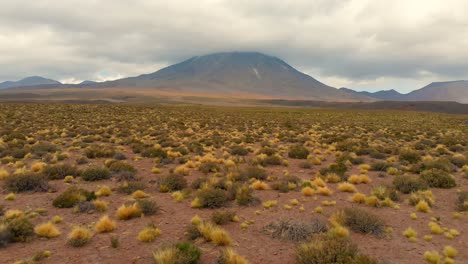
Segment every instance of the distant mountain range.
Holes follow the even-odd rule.
[[[375,93],[364,91],[358,92],[348,88],[341,88],[339,89],[350,93],[368,96],[377,99],[391,101],[452,101],[462,103],[468,103],[468,81],[462,80],[457,81],[439,82],[434,82],[420,89],[411,92],[407,94],[402,94],[394,90],[389,90],[374,92]]]
[[[389,101],[456,101],[462,103],[468,103],[468,81],[460,81],[432,83],[425,87],[407,94],[402,94],[394,90],[372,92],[358,92],[348,88],[337,89],[322,83],[310,76],[295,69],[279,58],[256,52],[231,52],[227,53],[218,53],[194,57],[152,73],[113,81],[102,82],[84,81],[79,84],[62,84],[57,81],[36,76],[27,78],[14,82],[6,82],[0,83],[0,89],[7,91],[32,90],[39,87],[43,91],[49,88],[73,88],[106,89],[112,88],[127,92],[143,90],[161,91],[181,95],[186,94],[215,95],[248,98],[269,99],[306,100],[346,102],[368,102],[384,100]]]
[[[0,83],[0,89],[5,89],[19,87],[25,87],[43,85],[60,85],[61,83],[57,81],[50,79],[45,78],[38,76],[32,76],[20,80],[18,81],[8,81]]]

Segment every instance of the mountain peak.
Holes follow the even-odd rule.
[[[16,87],[39,86],[37,85],[54,85],[61,84],[61,83],[55,80],[50,79],[39,76],[29,76],[17,81],[8,81],[0,83],[0,89],[6,89]]]
[[[134,87],[173,90],[180,92],[221,94],[225,95],[258,98],[304,99],[330,101],[369,101],[373,99],[360,95],[351,94],[326,85],[310,76],[300,72],[279,58],[254,51],[244,52],[236,51],[232,52],[224,52],[195,56],[176,64],[167,67],[155,72],[103,84],[102,87]]]

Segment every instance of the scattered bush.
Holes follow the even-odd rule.
[[[331,263],[342,264],[346,264],[353,263],[354,259],[358,257],[358,251],[357,246],[350,242],[347,238],[333,237],[328,237],[324,235],[319,236],[315,236],[311,242],[298,246],[296,250],[296,263],[301,264],[327,264]]]
[[[216,260],[216,263],[214,264],[246,264],[248,263],[246,259],[242,256],[238,255],[234,250],[230,249],[227,249],[223,250]]]
[[[457,210],[460,211],[468,211],[468,191],[461,191],[463,192],[459,192],[458,195],[456,205]]]
[[[167,192],[178,191],[183,189],[187,187],[187,181],[184,176],[177,174],[170,174],[168,175],[160,178],[158,183],[159,185],[159,190],[162,192]]]
[[[226,192],[226,191],[220,189],[212,188],[206,188],[198,191],[197,194],[196,199],[197,197],[201,207],[206,208],[217,208],[222,207],[227,203],[228,199]]]
[[[82,179],[86,181],[97,181],[102,180],[109,179],[111,175],[110,171],[107,168],[103,167],[91,167],[84,170],[81,175]]]
[[[218,225],[222,225],[227,223],[229,222],[233,222],[236,215],[236,213],[232,211],[227,210],[225,211],[217,211],[212,214],[211,219],[212,222]]]
[[[281,220],[277,222],[271,223],[264,227],[264,231],[268,233],[273,237],[287,240],[296,242],[308,240],[313,234],[317,234],[325,232],[328,230],[326,223],[325,223],[318,219],[313,219],[309,222],[303,222],[288,220]]]
[[[51,223],[50,222],[39,225],[34,230],[37,235],[41,237],[52,238],[56,237],[60,235],[60,231]]]
[[[142,213],[146,216],[154,215],[158,212],[160,208],[159,207],[155,201],[148,199],[141,199],[136,202]]]
[[[115,154],[115,150],[111,147],[95,145],[91,145],[85,149],[85,153],[86,157],[91,159],[102,158],[110,158],[114,156]]]
[[[424,190],[428,188],[428,187],[427,183],[420,178],[407,175],[398,175],[394,178],[393,183],[394,187],[399,191],[406,194],[420,190]]]
[[[73,176],[75,177],[80,175],[80,173],[77,167],[70,164],[64,163],[58,163],[60,164],[46,166],[42,171],[42,174],[46,176],[48,179],[53,180],[63,179],[67,176]]]
[[[139,217],[142,215],[142,211],[140,207],[139,207],[137,203],[135,203],[131,205],[123,205],[117,209],[116,215],[118,219],[123,220],[128,220],[134,218]]]
[[[362,209],[356,208],[345,208],[344,211],[343,224],[348,227],[352,230],[360,233],[377,235],[378,236],[383,234],[384,230],[384,223],[382,219],[375,215],[369,212]]]
[[[267,177],[267,171],[264,169],[260,167],[256,166],[248,166],[242,171],[241,172],[241,178],[245,179],[249,179],[254,178],[258,180],[265,180]]]
[[[116,225],[116,223],[110,219],[107,215],[105,215],[96,223],[95,228],[96,232],[100,233],[109,232],[113,231],[115,229]]]
[[[182,242],[174,245],[163,247],[154,252],[153,253],[153,258],[156,264],[198,264],[200,260],[201,254],[201,250],[195,245],[191,243],[187,242]]]
[[[438,169],[430,169],[432,170],[427,170],[423,171],[420,175],[421,179],[425,181],[430,187],[441,188],[451,188],[456,186],[456,183],[454,177],[448,173],[442,170]]]
[[[53,206],[59,208],[69,208],[73,207],[82,201],[90,201],[95,199],[96,197],[94,193],[83,189],[80,189],[75,186],[71,186],[65,191],[54,199],[53,202]]]
[[[32,223],[24,216],[18,216],[20,217],[15,217],[6,221],[8,231],[9,235],[11,241],[16,242],[24,242],[29,240],[34,233],[34,227]]]
[[[143,190],[146,188],[146,184],[144,182],[140,181],[125,181],[118,187],[118,191],[122,193],[131,194],[138,190]]]
[[[9,191],[18,193],[19,192],[34,191],[43,192],[47,191],[49,187],[47,181],[45,177],[41,175],[33,173],[22,173],[20,174],[15,174],[8,177],[4,180],[5,184],[5,188]]]
[[[74,247],[79,247],[83,246],[89,242],[91,238],[91,234],[88,229],[81,227],[74,227],[68,236],[68,244]]]
[[[298,146],[300,145],[296,146],[290,147],[288,154],[289,159],[290,158],[297,159],[307,159],[307,158],[310,153],[308,149],[303,146]]]

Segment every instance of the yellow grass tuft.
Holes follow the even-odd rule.
[[[215,245],[222,246],[227,246],[232,244],[232,240],[229,235],[226,231],[220,228],[215,228],[211,233],[211,240]]]
[[[350,183],[344,182],[346,183],[339,183],[338,185],[338,189],[343,192],[357,192],[357,190],[355,186],[351,183]]]
[[[299,204],[299,201],[296,199],[291,199],[290,202],[291,205],[295,206]]]
[[[161,234],[161,230],[160,229],[153,226],[148,226],[143,230],[139,232],[137,239],[142,242],[151,242],[153,241]]]
[[[420,200],[416,205],[415,207],[417,211],[423,212],[425,213],[429,213],[431,210],[429,204],[424,200]]]
[[[321,178],[320,177],[316,177],[313,181],[311,181],[312,184],[317,187],[325,187],[326,185],[325,181]]]
[[[34,231],[37,235],[41,237],[52,238],[56,237],[60,235],[60,231],[50,222],[42,224],[41,224],[36,227],[35,227]]]
[[[223,257],[222,258],[225,264],[246,264],[248,263],[245,258],[237,254],[234,250],[230,249],[226,249],[223,253]]]
[[[54,216],[51,221],[56,224],[63,222],[63,218],[59,216]]]
[[[450,246],[445,246],[443,250],[444,255],[449,258],[455,258],[458,254],[458,250],[457,250],[453,247],[449,245]]]
[[[430,222],[429,225],[429,226],[431,233],[436,234],[442,234],[444,231],[439,224],[438,224],[434,222]]]
[[[178,250],[174,247],[171,247],[153,252],[153,258],[155,263],[168,264],[173,264],[177,263],[177,258]]]
[[[405,237],[410,238],[415,237],[417,236],[417,232],[412,228],[410,227],[404,231],[403,234]]]
[[[4,169],[0,169],[0,180],[2,180],[10,176],[9,172]]]
[[[102,233],[106,232],[110,232],[114,230],[116,226],[116,223],[110,219],[107,215],[105,215],[96,223],[95,228],[96,232]]]
[[[132,198],[135,199],[141,199],[148,198],[149,196],[148,194],[141,190],[138,190],[133,193],[132,194]]]
[[[266,210],[267,209],[277,206],[277,201],[275,200],[271,200],[263,202],[263,206]]]
[[[13,201],[16,200],[16,197],[14,193],[10,193],[6,195],[4,199],[5,200],[9,201]]]
[[[106,211],[108,207],[108,203],[104,201],[100,200],[95,200],[92,202],[97,211],[102,212]]]
[[[323,212],[323,208],[319,206],[315,208],[314,211],[315,213],[322,214]]]
[[[99,190],[95,192],[95,194],[97,197],[106,196],[110,196],[112,193],[111,189],[107,186],[102,186]]]
[[[416,220],[417,218],[417,217],[416,213],[412,213],[411,212],[410,217],[412,220]]]
[[[437,251],[426,251],[423,256],[425,261],[429,262],[430,263],[437,264],[441,263],[442,257]]]
[[[121,220],[128,220],[136,217],[140,217],[142,214],[141,209],[137,206],[136,202],[135,204],[129,206],[125,205],[123,205],[120,207],[118,209],[116,213],[117,218]]]
[[[360,193],[355,193],[351,198],[351,200],[352,202],[361,204],[365,202],[366,196],[364,194]]]
[[[195,215],[191,220],[191,224],[194,225],[198,225],[202,223],[203,222],[202,218],[197,215]]]
[[[171,195],[174,200],[178,203],[182,202],[186,197],[186,195],[181,191],[176,191],[171,194]]]
[[[333,237],[348,237],[349,235],[349,230],[343,226],[337,225],[329,230],[328,233]]]
[[[317,189],[317,193],[321,195],[328,196],[330,196],[333,192],[327,187],[318,187]]]
[[[39,172],[43,170],[43,169],[47,164],[43,162],[37,162],[31,165],[31,170],[34,172]]]
[[[301,191],[301,193],[305,196],[312,196],[314,193],[315,192],[313,188],[309,187],[304,187]]]
[[[81,227],[74,227],[68,236],[68,243],[73,246],[75,247],[79,247],[84,245],[88,243],[91,238],[91,234],[88,229]]]
[[[378,198],[379,197],[377,197],[373,195],[366,197],[365,200],[365,204],[372,207],[380,207],[380,202]]]
[[[368,176],[364,174],[359,174],[361,175],[352,175],[348,177],[348,182],[355,184],[365,184],[371,182],[371,180]]]
[[[8,220],[16,218],[23,217],[25,215],[23,211],[14,209],[13,209],[6,211],[4,215],[4,219]]]
[[[257,190],[267,190],[269,187],[267,183],[257,180],[251,184],[252,189]]]

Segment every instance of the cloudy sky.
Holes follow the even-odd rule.
[[[279,57],[298,69],[331,86],[373,91],[383,89],[395,89],[404,93],[419,88],[433,81],[468,79],[468,0],[235,0],[162,1],[150,0],[0,0],[0,81],[14,80],[31,75],[39,75],[67,82],[77,82],[88,79],[98,81],[149,73],[192,56],[224,51],[258,51]]]

